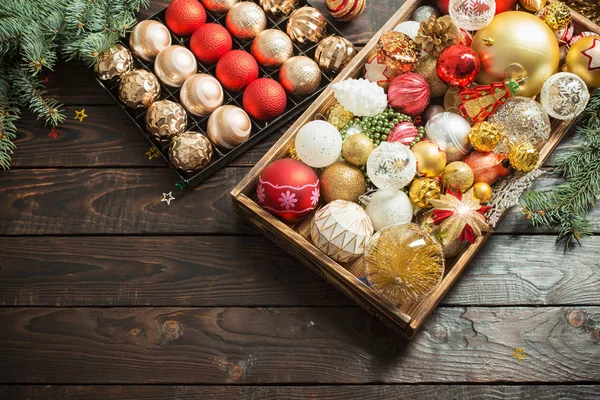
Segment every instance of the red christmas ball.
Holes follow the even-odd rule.
[[[301,220],[310,214],[318,204],[320,197],[320,185],[319,180],[314,170],[302,162],[289,158],[285,158],[274,162],[265,168],[259,178],[257,189],[257,197],[260,205],[272,214],[287,222],[295,222]]]
[[[390,84],[388,91],[388,101],[390,105],[394,110],[407,114],[411,116],[415,116],[423,112],[428,105],[430,100],[430,88],[426,79],[422,76],[413,72],[408,72],[394,78]]]
[[[390,132],[387,137],[387,142],[399,142],[407,146],[411,144],[418,136],[419,132],[413,123],[405,121],[397,124]]]
[[[174,0],[167,8],[165,15],[165,21],[167,26],[175,35],[185,37],[189,36],[202,25],[206,23],[206,13],[204,7],[196,0]]]
[[[463,87],[473,83],[480,70],[481,65],[479,57],[475,51],[467,46],[458,44],[447,47],[439,56],[437,63],[437,73],[441,80],[449,85]]]
[[[190,42],[190,49],[197,58],[200,61],[207,64],[213,64],[232,49],[232,38],[228,30],[219,24],[210,23],[202,26],[195,31],[192,36]]]
[[[496,0],[496,14],[507,11],[514,10],[516,4],[516,0]],[[439,9],[442,14],[449,14],[449,0],[437,0],[437,4]]]
[[[259,74],[259,68],[257,62],[251,54],[242,50],[232,50],[220,58],[216,67],[216,77],[227,90],[234,91],[240,91],[244,89],[251,83],[257,79]]]
[[[449,14],[449,1],[451,0],[437,0],[437,4],[441,14]]]
[[[510,175],[511,172],[510,165],[506,157],[492,152],[487,153],[477,152],[475,151],[466,156],[463,161],[470,166],[474,174],[474,182],[485,182],[492,185],[500,178]]]
[[[262,121],[270,121],[281,115],[285,110],[287,103],[286,93],[283,87],[275,80],[268,78],[260,78],[251,83],[246,89],[243,96],[243,106],[246,112],[255,119]]]

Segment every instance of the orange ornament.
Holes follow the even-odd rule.
[[[474,182],[484,182],[490,185],[492,185],[500,178],[510,175],[511,171],[510,164],[508,160],[505,156],[491,152],[488,153],[472,152],[462,161],[470,166],[473,171],[474,177]]]

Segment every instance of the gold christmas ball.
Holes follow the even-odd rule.
[[[441,195],[441,187],[438,179],[432,178],[417,178],[412,183],[409,190],[409,197],[412,203],[421,208],[427,208],[431,207],[429,200],[434,199],[439,199]]]
[[[461,161],[456,161],[447,165],[441,174],[442,184],[445,189],[450,189],[456,192],[457,191],[465,192],[472,187],[474,180],[474,175],[473,171],[469,165]]]
[[[596,36],[591,36],[583,37],[575,42],[571,47],[566,56],[566,63],[567,71],[575,74],[582,78],[589,87],[600,87],[600,35]]]
[[[339,131],[355,118],[354,114],[346,110],[339,102],[335,102],[335,104],[328,109],[326,117],[328,122],[335,126]]]
[[[160,52],[156,58],[154,65],[154,71],[156,75],[163,84],[173,87],[181,87],[186,80],[197,72],[197,64],[196,59],[191,51],[184,46],[176,45],[171,45]]]
[[[568,6],[562,3],[551,3],[543,8],[538,15],[543,21],[547,23],[550,28],[554,30],[558,30],[566,27],[570,23],[572,19],[570,10]]]
[[[181,104],[185,107],[187,111],[197,116],[206,116],[210,114],[223,104],[224,96],[223,89],[219,81],[212,76],[207,74],[195,74],[186,80],[183,85],[180,92],[180,98]]]
[[[484,182],[478,182],[473,185],[473,192],[475,197],[479,200],[480,204],[486,204],[491,200],[493,193],[492,187],[488,183]]]
[[[337,200],[344,200],[357,203],[360,196],[366,192],[366,182],[362,171],[358,168],[345,162],[337,162],[325,168],[320,178],[321,190],[324,200],[328,203]]]
[[[414,71],[424,77],[428,83],[430,88],[431,93],[431,97],[440,97],[445,95],[449,88],[439,77],[436,70],[437,66],[437,57],[428,55],[420,58],[415,67]]]
[[[526,173],[531,171],[536,168],[539,160],[539,151],[534,145],[528,142],[521,142],[511,147],[509,154],[510,165],[517,171]]]
[[[147,129],[155,140],[162,142],[168,142],[172,137],[185,131],[187,124],[187,114],[180,104],[167,100],[155,101],[148,109],[145,120]]]
[[[157,100],[160,94],[160,85],[155,75],[147,70],[141,69],[136,69],[128,72],[122,75],[119,87],[119,98],[126,106],[134,108],[148,107]]]
[[[501,138],[501,130],[495,125],[489,122],[485,121],[476,124],[472,127],[468,135],[469,141],[471,145],[476,151],[483,152],[491,152],[498,144]]]
[[[478,31],[474,37],[471,47],[478,53],[481,61],[481,69],[476,79],[479,84],[489,84],[503,80],[508,77],[520,78],[525,76],[527,79],[518,92],[518,96],[533,97],[539,93],[544,82],[557,71],[560,59],[559,46],[553,31],[546,23],[534,15],[519,11],[508,11],[496,15],[488,26]]]
[[[238,107],[231,105],[221,106],[211,114],[207,124],[207,131],[211,139],[216,145],[227,149],[231,149],[246,141],[250,136],[252,128],[251,120],[245,111]]]
[[[264,11],[273,14],[273,15],[278,14],[289,15],[296,6],[298,0],[259,0],[260,5],[263,7]]]
[[[248,1],[243,1],[232,6],[227,14],[225,23],[227,28],[234,37],[244,40],[249,40],[254,38],[267,27],[267,20],[264,10],[258,5]]]
[[[327,21],[323,15],[316,9],[312,7],[306,6],[294,11],[289,18],[286,30],[291,39],[299,43],[303,44],[311,42],[314,43],[318,43],[323,37],[326,32]]]
[[[536,12],[540,11],[546,4],[548,0],[519,0],[520,4],[527,10],[529,11]]]
[[[148,62],[153,61],[162,50],[171,45],[171,36],[167,27],[161,23],[155,20],[144,20],[137,24],[131,32],[129,42],[132,52],[142,59]]]
[[[443,171],[446,165],[447,160],[446,153],[434,142],[427,140],[422,140],[414,145],[411,149],[417,161],[417,171],[418,175],[428,177],[435,177]]]
[[[227,12],[236,4],[241,0],[202,0],[202,3],[206,9],[212,12],[219,13],[223,13]]]
[[[342,22],[348,22],[353,20],[360,16],[364,11],[366,7],[366,0],[326,0],[325,3],[327,9],[331,16],[335,19]]]
[[[194,173],[204,168],[209,165],[213,154],[213,149],[209,140],[201,133],[191,131],[187,131],[172,138],[169,155],[172,164],[177,168],[187,173]]]
[[[312,94],[319,86],[321,82],[321,72],[319,67],[315,61],[305,56],[296,56],[287,60],[282,66],[279,73],[279,81],[286,91],[291,94],[302,96]]]
[[[133,66],[133,58],[129,50],[124,45],[117,44],[100,54],[95,63],[94,69],[100,80],[108,80],[121,75],[131,70]]]
[[[351,164],[358,166],[365,165],[371,152],[375,149],[375,145],[371,139],[362,133],[356,133],[346,138],[342,146],[342,154],[345,160]]]
[[[293,44],[289,36],[280,30],[276,29],[267,29],[258,34],[254,40],[251,47],[251,53],[260,65],[269,68],[278,68],[286,61],[293,56]]]
[[[344,38],[339,36],[330,36],[320,41],[315,53],[315,60],[321,68],[325,71],[336,73],[345,67],[357,53],[351,42]]]

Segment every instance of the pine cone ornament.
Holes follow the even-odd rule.
[[[415,41],[424,51],[432,56],[436,57],[447,47],[460,42],[460,31],[458,27],[454,25],[450,16],[444,16],[437,19],[433,14],[428,21],[421,22]]]

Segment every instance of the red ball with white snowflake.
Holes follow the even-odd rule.
[[[259,178],[257,189],[257,197],[260,205],[272,214],[286,222],[294,222],[299,221],[308,216],[316,207],[320,198],[320,182],[314,170],[300,161],[288,158],[273,162],[265,168]]]

